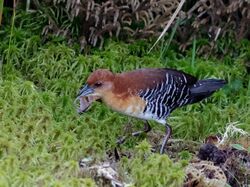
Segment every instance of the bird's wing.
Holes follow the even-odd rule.
[[[126,72],[118,75],[118,77],[116,81],[116,91],[119,92],[124,92],[128,91],[128,89],[134,93],[138,93],[142,91],[146,91],[148,89],[153,89],[160,85],[160,84],[164,83],[165,87],[169,85],[174,86],[180,88],[184,85],[187,86],[193,85],[197,80],[196,78],[192,76],[181,71],[179,71],[171,69],[164,68],[153,69],[147,68],[149,69],[141,69],[129,72]]]

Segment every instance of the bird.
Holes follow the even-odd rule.
[[[143,132],[148,132],[152,129],[147,121],[155,121],[165,126],[166,128],[166,132],[160,149],[160,153],[163,154],[168,140],[171,136],[172,130],[171,126],[166,121],[168,116],[177,108],[190,104],[196,103],[212,95],[216,91],[223,87],[227,82],[222,79],[216,79],[212,78],[199,80],[193,76],[180,70],[168,68],[144,68],[126,72],[114,73],[107,69],[98,69],[91,73],[87,79],[86,83],[81,87],[77,96],[76,100],[80,100],[81,105],[77,112],[81,114],[86,111],[92,101],[100,100],[113,110],[122,114],[143,120],[145,121],[144,130],[132,134],[135,136]],[[84,101],[84,98],[89,98]]]

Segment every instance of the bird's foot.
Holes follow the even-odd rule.
[[[120,145],[124,143],[127,138],[127,136],[122,136],[124,137],[118,138],[118,141],[117,139],[116,144]]]
[[[149,133],[147,132],[151,131],[151,127],[148,122],[149,121],[145,121],[144,125],[144,129],[141,131],[134,132],[133,131],[132,136],[136,136],[134,137],[138,136],[143,133]]]
[[[143,133],[145,131],[135,131],[137,132],[133,132],[132,135],[132,136],[136,137]]]
[[[119,161],[121,157],[120,156],[119,152],[118,151],[116,147],[114,150],[114,156],[116,161]]]
[[[149,125],[148,121],[145,121],[144,125],[144,129],[141,131],[132,132],[132,134],[131,135],[135,137],[136,137],[143,133],[147,133],[151,130],[151,126]],[[115,142],[119,145],[122,144],[123,144],[127,138],[129,136],[124,136],[120,138]]]

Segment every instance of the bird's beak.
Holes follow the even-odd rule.
[[[77,97],[74,102],[74,103],[77,108],[77,112],[80,114],[81,114],[86,111],[95,100],[99,99],[99,97],[95,95],[95,92],[93,88],[92,88],[87,84],[85,84],[80,90]],[[80,103],[80,105],[81,106],[77,107],[77,101],[81,102]]]
[[[77,98],[87,96],[94,93],[94,89],[92,88],[87,84],[85,84],[80,90],[78,94]]]

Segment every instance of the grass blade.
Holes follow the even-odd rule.
[[[193,70],[195,62],[196,50],[196,37],[194,36],[193,44],[192,49],[192,57],[191,66]]]
[[[185,1],[186,0],[181,0],[181,1],[178,6],[171,18],[166,26],[159,37],[158,38],[157,40],[150,49],[148,53],[152,52],[151,51],[155,46],[161,39],[167,31],[174,20],[181,9]]]
[[[176,32],[178,25],[179,27],[180,20],[178,19],[176,23],[177,24],[175,24],[170,36],[169,40],[168,40],[166,45],[164,47],[161,53],[160,59],[161,58],[162,59],[164,54],[168,49],[173,39]]]
[[[30,0],[26,0],[26,12],[28,12],[30,8]]]
[[[10,46],[12,42],[12,38],[14,29],[14,26],[16,14],[16,0],[13,0],[13,11],[11,25],[11,30],[8,48],[7,58],[7,62],[10,62]]]
[[[0,25],[1,27],[2,20],[3,8],[4,0],[0,0]]]

